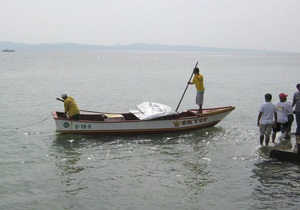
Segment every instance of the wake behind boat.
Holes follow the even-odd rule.
[[[65,112],[53,111],[52,114],[56,124],[57,132],[72,134],[80,134],[97,135],[101,134],[108,135],[123,135],[146,134],[171,133],[193,131],[214,126],[227,116],[235,107],[231,106],[203,109],[203,113],[199,114],[197,109],[188,109],[187,111],[179,112],[175,112],[169,107],[163,104],[151,102],[144,102],[136,106],[137,108],[126,113],[110,113],[102,112],[84,111],[86,112],[90,112],[90,114],[80,114],[80,120],[72,120],[63,117]]]

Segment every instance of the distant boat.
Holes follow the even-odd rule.
[[[9,49],[4,49],[6,50],[2,50],[2,52],[15,52],[15,50]]]

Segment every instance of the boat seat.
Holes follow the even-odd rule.
[[[105,118],[104,121],[125,121],[125,119],[123,115],[121,114],[104,114]]]

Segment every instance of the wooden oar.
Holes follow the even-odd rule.
[[[185,94],[189,85],[189,83],[187,83],[187,85],[180,100],[178,105],[175,111],[177,111]],[[193,75],[194,69],[193,70],[193,71],[188,81],[190,82],[190,80],[191,80]],[[194,68],[196,68],[198,64],[198,62],[197,62]]]

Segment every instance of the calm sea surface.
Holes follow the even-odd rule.
[[[259,106],[264,100],[264,94],[270,92],[273,96],[273,102],[278,101],[278,94],[282,92],[289,94],[289,101],[296,90],[295,85],[299,83],[300,55],[264,54],[216,54],[173,52],[129,52],[77,51],[17,51],[13,53],[0,53],[0,60],[0,116],[1,120],[0,129],[0,209],[123,209],[263,209],[299,209],[300,183],[300,165],[269,159],[268,154],[270,148],[260,147],[256,122]],[[80,109],[97,111],[126,112],[128,108],[145,101],[159,102],[170,106],[175,110],[186,86],[188,80],[197,61],[199,61],[200,72],[204,75],[206,89],[204,107],[212,107],[232,105],[237,108],[214,128],[182,134],[151,135],[132,137],[109,137],[63,135],[56,133],[54,121],[50,115],[52,110],[63,110],[63,104],[55,99],[63,93],[67,93],[75,98]],[[195,88],[190,85],[180,106],[179,111],[197,107],[194,102]],[[294,147],[294,139],[285,144],[290,147]]]

